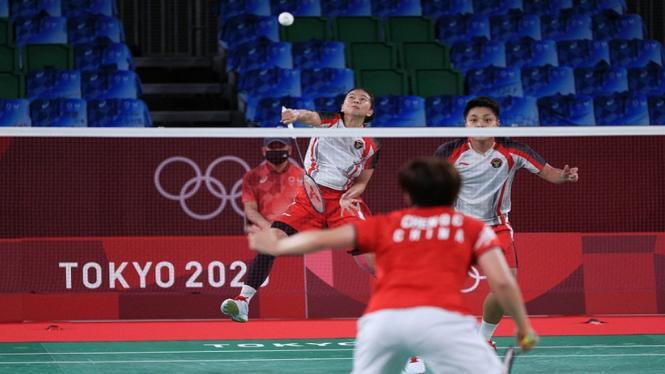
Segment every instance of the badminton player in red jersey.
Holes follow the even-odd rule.
[[[378,160],[380,145],[376,139],[356,136],[341,138],[312,138],[305,158],[305,169],[317,181],[325,203],[325,212],[319,213],[313,209],[301,187],[295,198],[295,202],[271,224],[272,230],[279,237],[285,237],[301,231],[339,226],[348,223],[366,219],[371,213],[360,197],[371,177]],[[321,128],[361,128],[373,119],[373,97],[369,91],[356,87],[348,92],[339,112],[318,112],[299,109],[289,109],[282,113],[282,123],[290,124],[296,121],[311,126]],[[261,285],[267,278],[272,267],[275,257],[265,254],[258,254],[249,269],[245,282],[238,297],[225,300],[221,306],[221,311],[237,322],[247,322],[249,302]],[[350,251],[360,266],[369,273],[373,273],[373,257]]]
[[[513,318],[517,328],[517,341],[523,352],[528,351],[539,341],[527,318],[520,290],[505,261],[496,233],[481,221],[454,210],[452,206],[457,196],[461,183],[460,175],[452,164],[440,158],[430,157],[410,161],[401,168],[398,174],[398,181],[408,208],[377,216],[332,229],[304,232],[281,240],[274,232],[256,227],[249,228],[249,244],[252,249],[275,256],[307,253],[326,248],[343,249],[355,245],[360,252],[373,252],[376,257],[375,266],[377,279],[366,312],[358,322],[358,333],[354,352],[353,373],[399,373],[403,366],[404,360],[416,354],[424,359],[432,373],[471,373],[495,374],[507,372],[495,353],[476,332],[476,320],[465,307],[461,290],[470,265],[477,264],[483,271],[497,299]]]
[[[436,150],[435,155],[446,159],[453,163],[461,175],[463,183],[459,196],[454,206],[458,211],[479,219],[491,227],[498,236],[504,255],[513,275],[517,274],[517,257],[513,240],[513,230],[507,217],[511,209],[511,188],[516,171],[520,168],[524,168],[550,182],[557,184],[578,181],[578,168],[566,166],[562,169],[554,168],[526,144],[514,141],[508,138],[475,137],[466,139],[462,138],[445,143]],[[464,109],[465,127],[499,127],[500,107],[496,101],[488,97],[477,97],[470,100]],[[483,318],[478,332],[495,347],[491,337],[505,313],[494,292],[490,292],[486,298],[483,307]]]

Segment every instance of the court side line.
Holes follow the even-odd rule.
[[[346,351],[353,351],[353,349],[312,349],[290,350],[281,350],[277,349],[269,350],[254,350],[249,349],[245,350],[230,350],[208,351],[149,351],[127,352],[64,352],[60,353],[52,352],[37,352],[15,353],[0,353],[0,356],[22,356],[55,355],[103,355],[126,354],[189,354],[212,353],[273,353],[296,352],[323,352]]]
[[[104,361],[52,361],[30,362],[0,362],[0,365],[23,365],[46,364],[56,364],[60,365],[75,364],[102,364],[125,363],[188,363],[195,362],[193,363],[208,362],[262,362],[285,361],[320,361],[343,360],[353,360],[352,356],[347,358],[305,358],[283,359],[230,359],[208,360],[140,360],[132,361],[134,360]]]
[[[122,352],[118,351],[110,352],[37,352],[15,353],[0,353],[0,356],[29,356],[52,355],[116,355],[163,354],[191,354],[214,353],[272,353],[295,352],[340,352],[351,351],[354,349],[307,349],[285,350],[276,349],[268,350],[253,350],[249,348],[246,350],[233,350],[187,351],[140,351]],[[602,345],[596,345],[592,346],[536,346],[533,350],[554,349],[582,349],[605,348],[614,348],[618,349],[629,348],[665,348],[665,345],[636,345],[624,346]],[[498,348],[508,348],[499,346]]]
[[[98,361],[89,360],[87,361],[51,361],[29,362],[0,362],[0,365],[18,365],[55,364],[59,365],[80,364],[118,364],[155,363],[188,363],[193,362],[197,363],[206,362],[265,362],[288,361],[321,361],[344,360],[352,360],[352,356],[347,358],[305,358],[283,359],[230,359],[208,360],[144,360]],[[550,358],[554,357],[559,358],[582,357],[633,357],[656,356],[665,356],[665,354],[610,354],[588,355],[540,355],[530,354],[528,355],[522,355],[519,359],[530,358]]]

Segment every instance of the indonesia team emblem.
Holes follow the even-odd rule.
[[[492,158],[491,164],[493,168],[500,168],[502,165],[502,160],[498,158],[494,158],[493,160]]]
[[[363,148],[363,142],[360,140],[356,140],[354,143],[354,147],[355,149],[359,149]]]

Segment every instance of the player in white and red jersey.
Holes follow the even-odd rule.
[[[455,165],[461,175],[463,183],[455,208],[459,211],[481,220],[492,227],[500,241],[503,252],[512,273],[516,276],[518,263],[513,238],[513,230],[507,217],[511,209],[511,189],[516,171],[520,168],[524,168],[546,180],[556,184],[567,182],[576,182],[578,178],[578,167],[571,168],[567,165],[562,169],[554,168],[527,145],[507,138],[474,137],[466,139],[462,138],[445,143],[436,150],[435,155],[447,159]],[[464,113],[466,127],[499,127],[500,107],[496,101],[488,97],[477,97],[467,103]],[[491,337],[505,313],[494,294],[490,291],[483,305],[483,318],[479,332],[494,346]]]
[[[479,264],[498,299],[515,320],[518,343],[523,351],[529,351],[538,340],[529,323],[519,288],[504,259],[495,233],[484,223],[451,208],[461,185],[460,175],[452,164],[440,158],[430,157],[410,161],[399,170],[398,181],[409,208],[373,217],[334,229],[311,231],[280,239],[272,231],[254,227],[250,229],[249,242],[252,249],[273,255],[301,254],[327,248],[342,249],[354,244],[362,252],[373,252],[376,257],[375,267],[377,280],[365,313],[358,323],[358,332],[354,354],[353,373],[400,373],[404,359],[417,354],[425,359],[431,371],[437,373],[474,373],[497,374],[505,371],[496,355],[476,332],[476,322],[465,307],[461,290],[471,264]]]
[[[277,236],[284,237],[306,230],[336,227],[368,217],[372,214],[360,197],[370,179],[378,160],[380,145],[376,139],[365,137],[349,137],[347,138],[312,138],[307,153],[305,164],[306,169],[315,179],[320,188],[324,201],[325,209],[323,213],[316,212],[310,204],[301,186],[295,198],[295,202],[272,223],[272,227]],[[345,128],[362,127],[373,119],[373,97],[367,89],[355,88],[348,92],[339,112],[318,112],[299,109],[290,109],[282,112],[282,123],[289,124],[297,121],[310,126],[324,128]],[[238,297],[225,300],[221,307],[222,312],[238,322],[246,322],[248,318],[248,304],[259,288],[268,277],[275,258],[269,255],[258,254],[249,269],[245,282]],[[365,270],[372,273],[373,256],[350,251],[360,266]]]

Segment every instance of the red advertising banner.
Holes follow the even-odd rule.
[[[229,237],[90,238],[86,239],[46,239],[0,242],[0,261],[9,265],[0,275],[0,321],[43,320],[152,319],[221,319],[219,307],[222,300],[238,294],[254,252],[248,249],[245,236]],[[520,266],[518,277],[530,313],[534,315],[599,314],[652,314],[665,312],[665,234],[520,234],[516,235]],[[351,257],[343,251],[324,251],[306,256],[291,256],[278,259],[269,278],[252,302],[249,318],[331,318],[360,316],[369,298],[373,279],[357,267]],[[489,289],[481,273],[472,268],[464,290],[468,306],[474,314],[481,314],[483,300]]]

